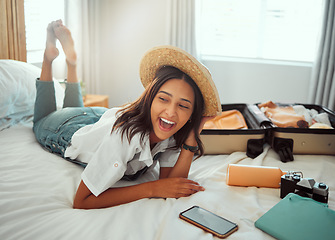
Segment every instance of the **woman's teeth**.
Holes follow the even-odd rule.
[[[163,118],[160,118],[161,122],[161,125],[165,128],[170,128],[176,123]]]

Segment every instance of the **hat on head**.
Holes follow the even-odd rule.
[[[165,66],[172,66],[180,70],[188,75],[192,78],[199,88],[202,94],[204,101],[205,107],[203,116],[214,116],[221,113],[221,104],[217,90],[210,73],[207,68],[191,55],[183,50],[179,48],[171,46],[159,46],[151,49],[145,54],[141,61],[140,66],[140,76],[142,84],[146,88],[154,79],[157,71],[160,67]]]

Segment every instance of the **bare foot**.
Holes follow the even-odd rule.
[[[52,62],[59,54],[59,52],[57,48],[56,47],[56,37],[54,33],[53,26],[54,22],[52,22],[48,25],[47,30],[46,47],[44,54],[45,61],[46,60]]]
[[[72,38],[70,30],[65,26],[63,24],[61,20],[57,20],[53,25],[53,29],[56,37],[60,42],[66,56],[67,63],[71,65],[76,65],[77,56],[74,48],[74,42]]]

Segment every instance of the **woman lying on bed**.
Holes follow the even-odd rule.
[[[77,190],[73,207],[87,209],[109,207],[151,197],[172,198],[186,197],[205,189],[196,182],[187,179],[189,170],[195,153],[203,155],[203,148],[199,136],[205,121],[220,112],[220,103],[215,86],[207,69],[191,56],[180,49],[168,46],[154,48],[145,55],[141,61],[140,72],[141,81],[146,89],[139,99],[132,103],[119,108],[84,107],[81,92],[76,73],[76,55],[70,31],[59,20],[49,24],[47,31],[47,39],[46,46],[40,79],[36,81],[37,93],[36,97],[33,129],[37,139],[42,146],[70,161],[83,165],[85,168],[82,174],[82,180]],[[56,110],[55,97],[52,76],[52,63],[59,53],[55,44],[57,38],[60,42],[66,56],[68,71],[63,109]],[[148,170],[152,170],[158,161],[160,168],[159,180],[121,188],[112,187],[119,180],[135,180]]]

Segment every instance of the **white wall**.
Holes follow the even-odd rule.
[[[305,64],[300,66],[286,65],[275,63],[270,64],[266,63],[227,61],[222,61],[208,60],[203,62],[211,71],[214,80],[218,89],[220,97],[222,103],[254,103],[263,102],[271,100],[275,102],[290,103],[307,103],[308,95],[309,81],[311,74],[311,67]]]
[[[106,94],[110,96],[110,107],[117,106],[136,99],[144,90],[139,80],[138,68],[141,57],[151,47],[168,43],[168,33],[167,29],[168,19],[168,6],[169,0],[127,0],[117,1],[101,0],[101,32],[100,43],[101,47],[100,94]],[[307,66],[299,66],[257,63],[248,63],[229,61],[223,61],[205,60],[205,64],[211,71],[219,92],[222,103],[255,103],[269,100],[283,102],[307,102],[307,96],[311,67]]]
[[[115,1],[103,0],[101,3],[101,30],[102,34],[101,39],[101,67],[100,71],[101,77],[101,86],[100,93],[110,95],[110,107],[118,106],[137,99],[144,89],[139,80],[139,64],[141,58],[147,50],[155,46],[167,44],[167,4],[168,0],[129,0]]]

